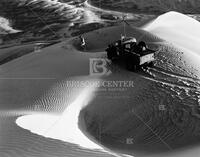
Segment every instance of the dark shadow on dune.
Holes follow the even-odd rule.
[[[200,127],[199,122],[199,109],[196,94],[196,90],[179,86],[178,84],[159,82],[153,77],[149,79],[144,75],[140,73],[133,73],[123,70],[123,63],[115,63],[122,68],[117,68],[116,71],[112,69],[116,64],[111,64],[112,76],[102,76],[103,81],[115,81],[119,80],[124,81],[134,81],[134,87],[121,90],[109,90],[108,88],[104,90],[97,90],[95,99],[86,107],[81,111],[80,116],[83,119],[84,123],[80,124],[80,128],[84,127],[87,134],[106,147],[112,150],[123,153],[130,154],[136,156],[146,156],[161,153],[173,152],[182,149],[200,144],[200,136],[199,131]],[[86,39],[89,42],[87,51],[92,52],[103,51],[109,42],[120,37],[120,33],[122,33],[122,27],[115,27],[111,29],[108,28],[85,35]],[[148,42],[158,42],[162,41],[149,33],[132,27],[127,27],[128,36],[134,36]]]
[[[84,122],[85,132],[91,136],[97,141],[106,147],[117,152],[132,154],[135,156],[142,156],[160,153],[172,152],[186,147],[198,145],[200,140],[200,137],[198,132],[199,128],[199,120],[192,115],[189,108],[181,107],[186,101],[181,103],[179,99],[175,99],[170,95],[166,93],[168,99],[164,101],[172,102],[166,107],[170,109],[164,111],[160,111],[156,108],[159,102],[153,95],[159,95],[159,90],[163,90],[158,85],[155,90],[155,87],[149,86],[153,87],[147,91],[146,87],[138,87],[137,92],[130,90],[120,93],[120,95],[111,97],[105,97],[109,94],[106,92],[99,94],[93,102],[81,111],[81,116]],[[116,98],[120,96],[125,98]],[[145,101],[143,97],[147,98]],[[129,98],[126,97],[128,94]]]

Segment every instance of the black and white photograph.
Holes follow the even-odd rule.
[[[200,0],[0,0],[0,157],[200,157]]]

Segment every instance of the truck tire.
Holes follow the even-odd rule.
[[[142,67],[143,69],[147,69],[149,65],[147,64],[143,64]]]
[[[107,53],[107,57],[109,60],[113,60],[114,59],[114,55],[112,51],[108,50]]]
[[[150,62],[148,66],[151,67],[155,66],[154,65],[154,62],[152,62],[154,61]]]
[[[140,41],[138,44],[138,46],[142,48],[143,47],[147,48],[147,46],[145,42],[144,41]]]
[[[127,70],[134,72],[137,70],[137,65],[134,64],[132,59],[131,58],[131,57],[127,59],[126,62],[126,66]]]

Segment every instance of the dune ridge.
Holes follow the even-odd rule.
[[[137,156],[156,156],[157,152],[161,156],[188,156],[183,153],[190,149],[190,147],[195,146],[195,151],[190,154],[194,156],[198,151],[199,141],[198,126],[199,120],[198,108],[199,102],[199,80],[200,76],[199,69],[199,54],[197,50],[199,50],[199,38],[197,38],[199,31],[199,22],[185,15],[175,12],[170,12],[160,16],[154,21],[143,29],[151,34],[146,33],[141,40],[156,43],[155,39],[165,39],[157,42],[160,49],[157,55],[156,67],[149,68],[143,73],[139,73],[139,76],[132,76],[131,78],[137,85],[134,90],[130,90],[125,93],[131,97],[127,100],[122,99],[106,99],[106,93],[98,99],[100,103],[95,100],[81,112],[86,121],[88,132],[108,147],[117,151],[121,150]],[[90,51],[94,51],[96,47],[91,39],[94,34],[90,34],[87,39],[91,42]],[[133,144],[127,146],[126,141],[127,137],[133,139]],[[132,36],[140,37],[139,31],[131,29],[126,32],[138,32]],[[194,38],[190,42],[185,41],[187,35]],[[99,139],[100,125],[101,127],[101,140]],[[164,106],[164,110],[159,109],[159,106]],[[137,84],[136,77],[140,80]],[[102,46],[105,42],[99,42]],[[119,76],[116,71],[115,77]],[[176,19],[181,19],[179,23]]]
[[[108,76],[103,76],[99,78],[105,81],[122,80],[126,80],[133,81],[134,87],[126,89],[122,91],[104,92],[96,92],[94,98],[93,96],[78,116],[81,105],[84,101],[71,108],[75,116],[71,113],[67,115],[69,111],[64,112],[65,114],[61,116],[61,120],[58,126],[67,128],[68,126],[63,125],[66,117],[76,121],[79,120],[79,128],[86,134],[93,138],[97,145],[102,145],[112,151],[122,154],[129,154],[136,157],[153,156],[157,156],[161,157],[169,156],[173,157],[177,155],[188,156],[186,152],[191,146],[195,155],[199,150],[199,103],[198,101],[200,84],[198,72],[193,69],[200,64],[195,62],[192,65],[190,60],[195,61],[195,53],[190,53],[190,57],[185,57],[186,51],[181,51],[150,32],[129,26],[127,26],[127,36],[135,36],[157,48],[162,46],[162,49],[158,52],[155,67],[142,70],[136,73],[129,72],[122,65],[108,62],[108,68],[112,73]],[[76,89],[66,87],[65,81],[71,80],[89,80],[92,78],[89,74],[89,58],[106,58],[104,50],[110,42],[119,38],[123,30],[123,26],[117,26],[91,32],[85,35],[88,46],[85,52],[79,52],[74,42],[78,42],[77,38],[45,48],[41,53],[30,54],[12,61],[2,66],[1,71],[1,76],[7,78],[19,78],[23,77],[28,80],[15,80],[1,79],[0,100],[1,104],[6,104],[0,108],[9,110],[18,109],[17,111],[22,110],[21,122],[17,121],[22,128],[12,125],[18,117],[13,117],[11,119],[2,120],[7,127],[0,128],[4,130],[0,133],[0,137],[4,137],[1,144],[3,148],[6,143],[6,149],[1,151],[4,155],[11,154],[14,149],[16,149],[31,156],[33,152],[35,156],[43,156],[47,154],[53,156],[56,149],[60,150],[58,146],[67,144],[67,151],[55,152],[60,156],[64,156],[72,152],[73,156],[81,155],[85,150],[87,156],[111,156],[110,154],[81,148],[68,143],[69,142],[56,141],[59,135],[53,136],[46,138],[39,136],[41,139],[34,138],[36,135],[24,129],[32,130],[37,134],[43,132],[44,127],[52,124],[55,119],[59,117],[66,107],[79,97],[79,93],[71,94]],[[29,141],[32,146],[28,152],[26,143],[20,143],[20,137]],[[20,134],[19,139],[14,138],[10,142],[8,138],[11,133]],[[42,150],[34,151],[38,144],[47,146]],[[32,77],[37,78],[50,78],[53,80],[31,80]],[[40,123],[42,127],[32,126],[29,125],[32,120],[36,124]],[[130,145],[126,143],[127,138],[133,138],[133,144]],[[53,127],[54,133],[62,132],[59,127]],[[49,114],[40,114],[43,116],[38,116],[37,111],[47,112]],[[164,105],[166,110],[160,110],[160,105]],[[16,156],[22,155],[16,151]],[[64,80],[64,83],[58,84],[57,83]],[[51,151],[50,147],[57,148]],[[53,121],[49,121],[50,117],[54,119]],[[86,97],[91,95],[86,92]],[[26,137],[22,135],[26,132]],[[61,88],[67,89],[67,92]],[[76,139],[75,143],[80,141]],[[30,111],[25,113],[24,110]],[[55,90],[51,90],[53,86]],[[70,98],[69,102],[65,103]],[[31,111],[36,111],[31,114]]]
[[[158,17],[156,20],[145,27],[144,30],[148,31],[157,36],[167,41],[172,44],[180,50],[186,52],[184,55],[186,57],[190,60],[190,64],[192,64],[195,68],[198,73],[198,77],[199,75],[200,77],[199,66],[198,64],[200,55],[199,54],[199,48],[200,37],[199,39],[200,33],[199,29],[200,27],[200,22],[186,15],[176,12],[169,12]],[[188,58],[192,58],[192,62],[190,59]]]

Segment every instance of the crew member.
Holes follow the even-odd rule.
[[[136,38],[132,38],[131,49],[131,50],[135,52],[138,51],[137,42]]]
[[[137,44],[137,42],[136,38],[134,38],[132,39],[134,44]]]
[[[86,47],[86,43],[84,37],[80,35],[79,39],[80,37],[81,47],[84,51]]]
[[[123,42],[125,40],[125,36],[121,34],[121,41]]]

